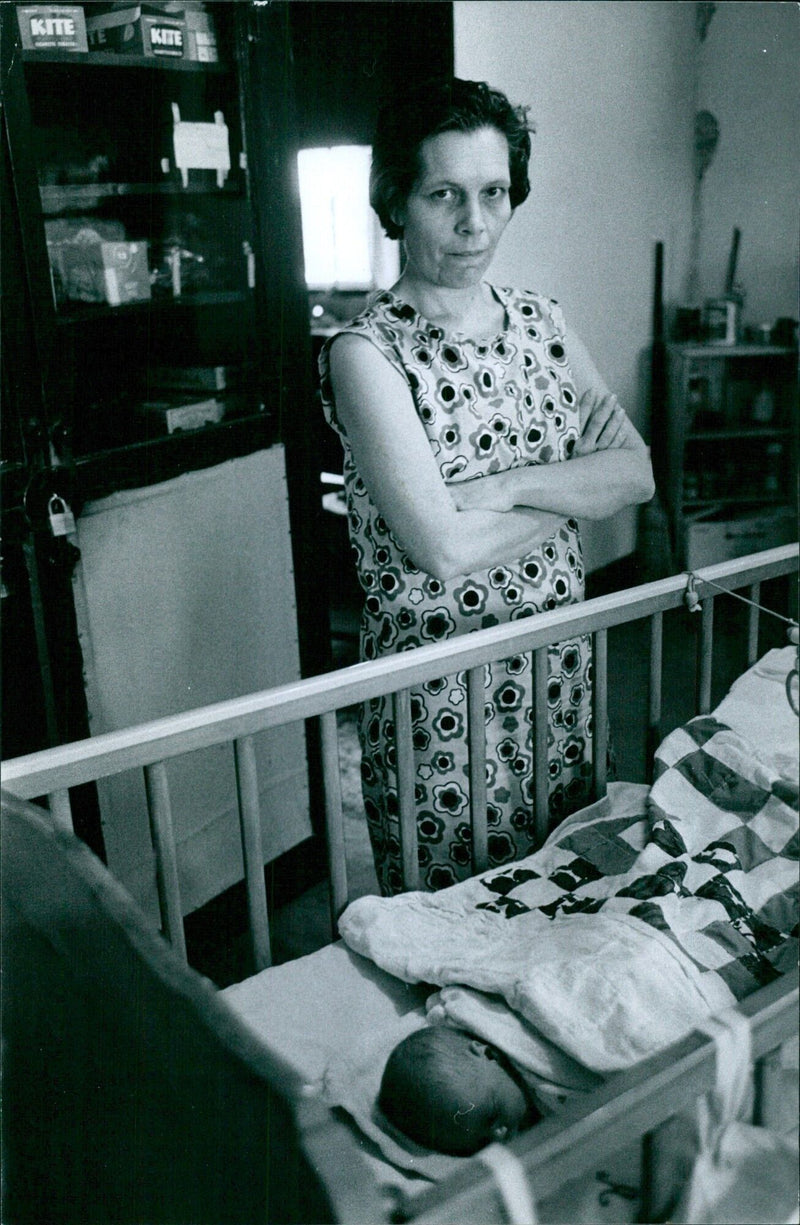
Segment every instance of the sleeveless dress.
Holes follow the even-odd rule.
[[[382,291],[341,331],[366,337],[406,379],[443,477],[448,483],[523,465],[568,461],[580,433],[577,397],[566,354],[562,311],[555,302],[533,292],[491,287],[505,309],[505,329],[498,335],[476,341],[433,325],[390,291]],[[365,598],[361,624],[361,658],[368,660],[547,610],[583,599],[584,574],[577,522],[571,518],[540,546],[524,556],[444,582],[418,569],[401,547],[370,498],[356,470],[346,433],[338,420],[330,379],[329,350],[335,336],[324,345],[319,359],[323,408],[328,422],[340,435],[344,452],[344,479],[351,545]],[[420,883],[433,891],[471,875],[465,673],[432,681],[411,693]],[[533,825],[532,730],[532,662],[530,654],[513,656],[486,668],[486,742],[488,845],[492,867],[517,859],[535,850]],[[549,649],[548,791],[551,825],[588,802],[591,782],[591,659],[588,639],[576,638]],[[364,803],[379,883],[384,895],[401,889],[392,699],[365,701],[359,715]]]

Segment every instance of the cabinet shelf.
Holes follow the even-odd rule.
[[[73,67],[128,69],[143,69],[151,71],[183,72],[207,74],[224,74],[230,70],[224,62],[202,62],[180,58],[125,55],[114,52],[76,52],[52,50],[50,51],[22,51],[23,62],[32,65],[66,65]]]
[[[769,427],[733,427],[726,429],[693,430],[687,433],[686,438],[687,443],[703,441],[728,440],[740,439],[745,440],[782,438],[790,436],[791,431],[785,428]]]
[[[779,507],[788,505],[787,499],[778,495],[771,496],[744,495],[736,495],[701,498],[682,501],[682,513],[692,513],[716,507],[736,506],[740,508],[744,505],[751,507]]]
[[[745,343],[733,345],[706,343],[671,344],[668,348],[683,358],[700,359],[716,359],[789,356],[798,352],[794,347],[754,343]]]
[[[82,497],[89,500],[107,495],[110,489],[119,490],[136,488],[171,479],[190,470],[207,467],[275,445],[279,440],[276,418],[271,411],[230,416],[217,423],[211,423],[196,430],[177,432],[126,443],[120,446],[79,452],[71,459],[70,466],[78,480]]]
[[[97,183],[53,185],[40,185],[42,212],[46,215],[52,215],[66,211],[83,209],[93,206],[98,200],[122,197],[162,195],[183,197],[192,195],[242,197],[243,189],[239,183],[231,182],[219,187],[215,185],[202,187],[194,186],[185,187],[175,182],[143,183],[101,182]]]
[[[240,291],[220,291],[218,292],[188,293],[179,298],[163,297],[115,306],[100,303],[84,304],[65,303],[60,306],[57,316],[58,325],[66,327],[94,321],[129,318],[152,312],[173,312],[233,305],[244,305],[251,301],[250,295]]]
[[[792,509],[797,460],[794,424],[796,408],[796,347],[767,344],[720,345],[691,343],[668,345],[667,411],[653,449],[659,484],[668,515],[677,565],[690,568],[764,548],[796,538],[796,518]]]
[[[256,412],[243,412],[235,413],[217,422],[211,422],[196,429],[178,430],[172,433],[157,434],[134,440],[129,439],[121,446],[102,447],[77,454],[72,461],[77,469],[93,464],[104,463],[121,453],[138,452],[167,447],[175,448],[194,439],[249,428],[256,424],[263,424],[271,421],[271,414],[265,410]]]

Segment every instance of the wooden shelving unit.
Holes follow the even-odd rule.
[[[677,344],[668,346],[668,398],[665,452],[655,457],[679,564],[691,568],[787,542],[797,536],[796,472],[797,351],[789,348],[759,344]]]

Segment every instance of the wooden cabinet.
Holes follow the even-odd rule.
[[[153,618],[153,642],[185,643],[210,607],[226,622],[206,631],[181,672],[182,693],[166,693],[164,666],[144,646],[115,684],[114,727],[320,670],[321,629],[307,575],[313,575],[314,525],[307,522],[303,465],[296,460],[298,438],[314,407],[297,189],[288,5],[239,3],[186,4],[213,26],[216,50],[211,61],[169,56],[102,50],[22,49],[15,4],[2,4],[3,300],[16,305],[3,316],[3,493],[5,610],[26,646],[27,667],[5,668],[4,718],[15,753],[109,729],[107,696],[96,702],[87,659],[104,648],[96,631],[106,592],[110,608],[122,587],[102,588],[112,574],[148,594],[140,619]],[[260,568],[247,591],[231,592],[228,565],[239,548],[236,582],[247,583],[247,559]],[[218,490],[219,531],[208,511],[208,485]],[[306,775],[302,728],[291,761]],[[306,809],[295,824],[307,836],[307,790],[296,785]],[[252,593],[262,592],[268,575],[270,607],[260,608]],[[62,533],[52,515],[65,503],[69,523]],[[102,850],[99,818],[87,838]],[[180,521],[157,510],[179,505]],[[124,495],[124,513],[105,514]],[[145,693],[159,694],[146,709],[139,700]],[[179,548],[183,533],[196,547]]]
[[[796,490],[797,352],[784,347],[750,345],[675,344],[668,348],[668,395],[665,445],[655,458],[679,564],[692,568],[790,541],[797,537]]]

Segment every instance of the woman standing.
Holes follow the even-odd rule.
[[[653,495],[652,475],[644,444],[606,387],[581,343],[566,328],[558,304],[537,293],[494,286],[483,278],[508,222],[529,191],[530,130],[525,111],[485,84],[452,79],[415,91],[399,106],[382,109],[373,146],[371,201],[389,237],[403,239],[403,275],[324,347],[320,360],[325,415],[342,439],[350,535],[365,600],[361,633],[362,659],[400,651],[582,599],[584,577],[576,518],[601,519]],[[434,890],[471,874],[465,677],[430,682],[412,695],[417,821],[422,883]],[[531,659],[516,655],[486,669],[487,798],[491,865],[515,860],[533,849],[532,692]],[[586,802],[591,774],[590,655],[587,641],[576,639],[549,652],[549,797],[551,817],[557,820]],[[381,891],[395,893],[401,886],[392,708],[385,698],[365,703],[361,713],[362,787]]]

